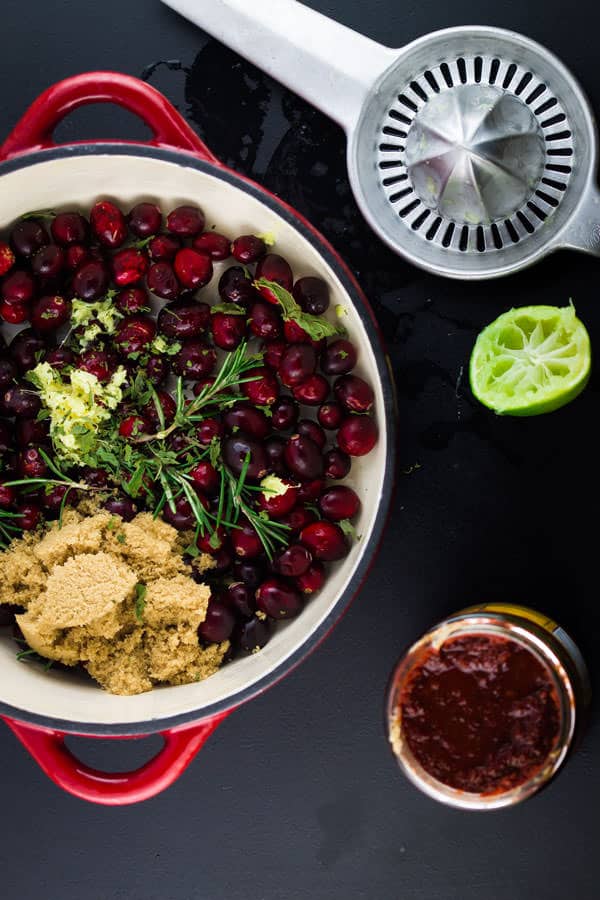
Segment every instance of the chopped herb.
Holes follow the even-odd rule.
[[[146,585],[142,583],[138,583],[135,587],[135,593],[136,597],[135,602],[135,613],[136,617],[139,622],[143,622],[143,616],[146,603],[146,599],[147,589]]]
[[[273,295],[281,307],[284,320],[293,321],[307,332],[313,340],[319,340],[341,334],[345,334],[345,329],[330,322],[322,316],[317,316],[304,312],[294,298],[292,294],[276,283],[263,278],[254,281],[254,285],[259,289],[264,288]]]
[[[126,542],[126,537],[124,533],[121,532],[116,535],[116,540],[121,544],[125,544]]]

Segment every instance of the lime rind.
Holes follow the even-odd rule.
[[[589,336],[583,323],[577,318],[574,305],[560,308],[542,305],[511,309],[496,319],[479,334],[472,352],[469,369],[471,389],[479,401],[500,415],[530,416],[552,411],[571,401],[583,390],[589,378],[591,367],[591,352]]]

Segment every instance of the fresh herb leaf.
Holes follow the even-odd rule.
[[[135,611],[136,619],[142,623],[146,602],[147,586],[141,582],[135,585]]]
[[[304,312],[295,300],[291,293],[280,285],[264,278],[260,278],[254,281],[254,285],[259,291],[262,287],[275,298],[282,309],[283,318],[287,321],[293,321],[306,331],[313,340],[319,340],[341,334],[345,334],[345,329],[330,322],[322,316],[315,316]]]

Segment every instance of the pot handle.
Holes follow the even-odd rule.
[[[63,80],[46,89],[31,105],[0,148],[0,160],[7,159],[24,153],[33,152],[54,147],[53,131],[63,118],[77,108],[94,103],[113,103],[124,108],[138,116],[153,132],[153,138],[147,142],[133,142],[188,151],[211,163],[219,162],[190,126],[164,95],[148,84],[134,77],[117,72],[96,71],[83,73]],[[110,141],[110,143],[133,143],[121,141]]]
[[[138,770],[121,773],[109,773],[94,769],[82,763],[70,752],[65,743],[65,733],[57,730],[35,726],[4,717],[4,721],[33,757],[47,776],[65,791],[83,800],[103,805],[118,806],[137,803],[155,796],[171,785],[184,771],[220,722],[228,715],[228,711],[188,726],[160,732],[165,744],[158,753]]]

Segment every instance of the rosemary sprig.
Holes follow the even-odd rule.
[[[255,530],[263,546],[267,557],[271,560],[277,549],[277,544],[284,545],[288,543],[290,530],[287,525],[270,519],[266,513],[259,512],[249,505],[244,484],[250,459],[248,453],[238,480],[225,465],[221,465],[220,469],[222,486],[224,482],[232,508],[234,524],[238,523],[240,514],[244,515]],[[226,519],[231,518],[231,513],[227,513]]]

